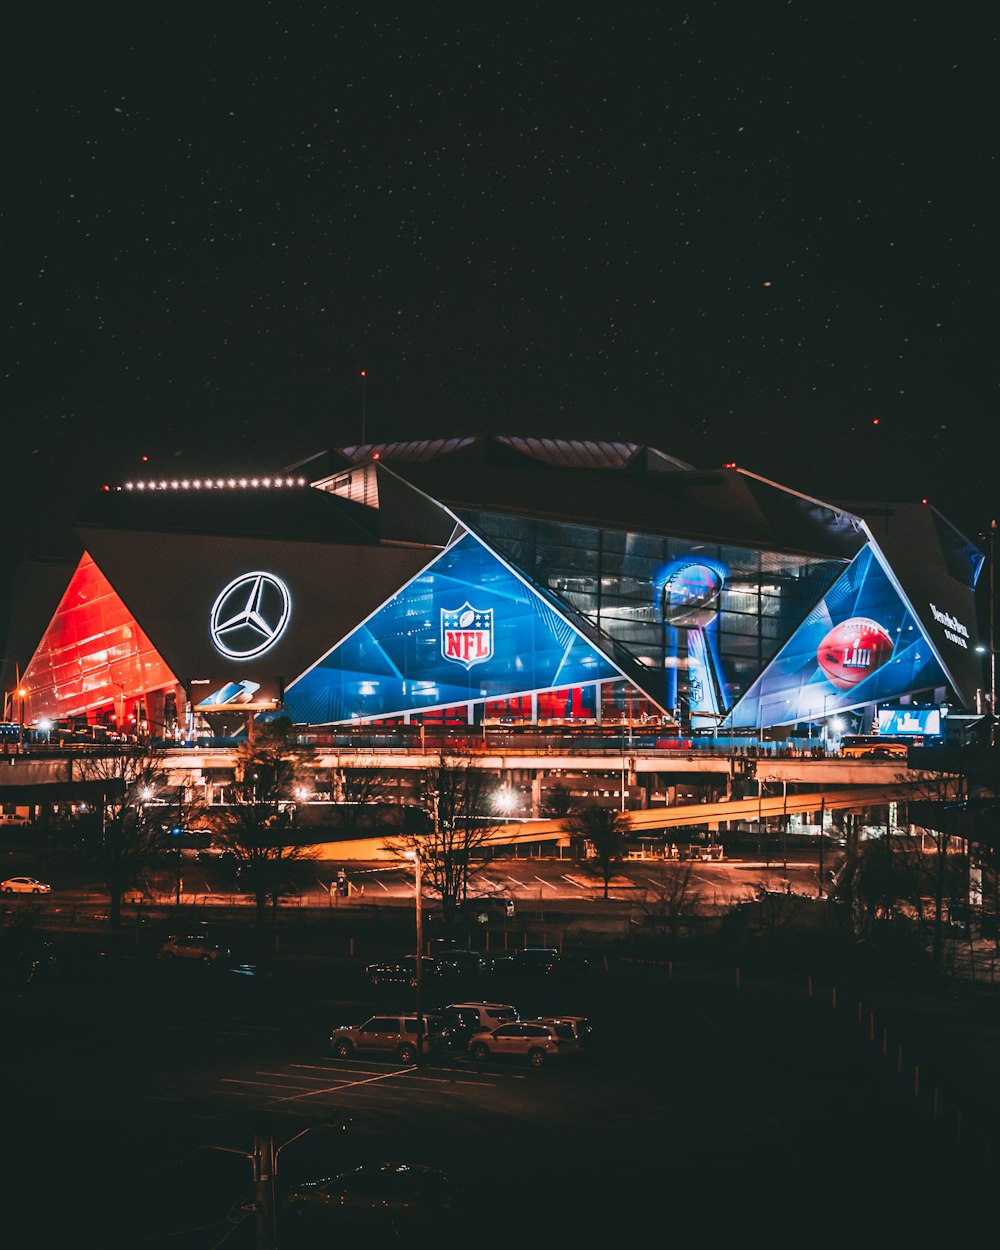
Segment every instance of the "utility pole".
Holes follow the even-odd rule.
[[[182,879],[182,846],[176,847],[177,863],[176,882],[175,907],[179,908],[181,903],[182,889],[183,884]],[[184,789],[182,785],[178,790],[178,817],[177,826],[179,830],[178,841],[183,844],[184,839],[183,810]]]
[[[275,1153],[273,1136],[266,1132],[255,1132],[252,1161],[255,1196],[256,1230],[256,1250],[274,1250],[275,1244],[274,1181]]]
[[[818,897],[823,898],[824,868],[824,840],[825,834],[824,830],[825,820],[825,794],[821,799],[820,826],[819,855],[819,866]]]
[[[237,1155],[251,1162],[253,1173],[254,1195],[253,1211],[256,1223],[255,1250],[275,1250],[277,1241],[276,1180],[279,1156],[284,1149],[316,1129],[346,1130],[351,1122],[350,1117],[334,1112],[333,1117],[325,1122],[308,1126],[276,1148],[272,1132],[255,1131],[253,1151],[249,1152],[221,1145],[198,1146],[195,1150],[212,1150]]]
[[[995,599],[994,572],[995,539],[997,524],[995,518],[991,523],[990,530],[989,553],[989,656],[990,746],[996,745],[996,669],[994,627]]]

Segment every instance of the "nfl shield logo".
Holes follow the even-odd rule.
[[[442,658],[461,665],[468,671],[473,665],[488,661],[494,654],[493,609],[483,610],[475,609],[468,601],[458,610],[441,610],[440,642]]]

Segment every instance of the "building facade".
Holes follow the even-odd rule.
[[[648,446],[499,437],[337,448],[278,475],[124,483],[101,491],[77,519],[80,552],[21,679],[26,725],[88,723],[165,738],[239,734],[252,717],[280,714],[305,731],[354,725],[650,725],[669,738],[794,732],[846,715],[854,728],[869,729],[878,711],[975,710],[984,686],[974,596],[985,557],[930,505],[826,504],[733,466],[699,471]]]

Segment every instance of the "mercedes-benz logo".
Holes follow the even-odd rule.
[[[262,654],[276,642],[286,627],[290,612],[290,595],[284,583],[272,574],[256,571],[243,574],[232,581],[220,592],[213,605],[210,620],[210,630],[213,643],[223,655],[236,659],[246,659]]]

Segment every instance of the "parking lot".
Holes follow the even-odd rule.
[[[41,1200],[56,1184],[60,1203],[41,1202],[37,1217],[53,1235],[96,1234],[101,1245],[183,1250],[255,1246],[253,1151],[263,1137],[278,1150],[277,1196],[303,1180],[364,1161],[398,1159],[434,1165],[454,1176],[470,1212],[540,1236],[571,1236],[587,1245],[634,1225],[738,1236],[764,1206],[789,1220],[856,1217],[863,1196],[869,1221],[906,1224],[898,1200],[919,1168],[936,1176],[934,1191],[920,1194],[921,1229],[953,1217],[983,1156],[972,1107],[963,1102],[968,1150],[954,1148],[956,1093],[943,1084],[932,1115],[933,1066],[927,1066],[922,1100],[872,1040],[845,986],[836,1010],[818,979],[811,997],[799,980],[709,967],[614,967],[580,980],[522,979],[510,973],[482,985],[448,987],[447,1002],[463,994],[515,1004],[522,1015],[583,1014],[594,1022],[594,1043],[587,1053],[537,1069],[520,1062],[474,1061],[464,1052],[437,1055],[423,1067],[364,1055],[342,1060],[329,1050],[332,1027],[415,1007],[411,986],[369,986],[360,964],[320,959],[257,974],[142,957],[87,958],[73,962],[64,981],[11,1005],[6,1024],[7,1118],[19,1156],[8,1178],[23,1195]],[[347,1116],[347,1129],[325,1127]],[[444,1005],[433,991],[425,1006]]]

